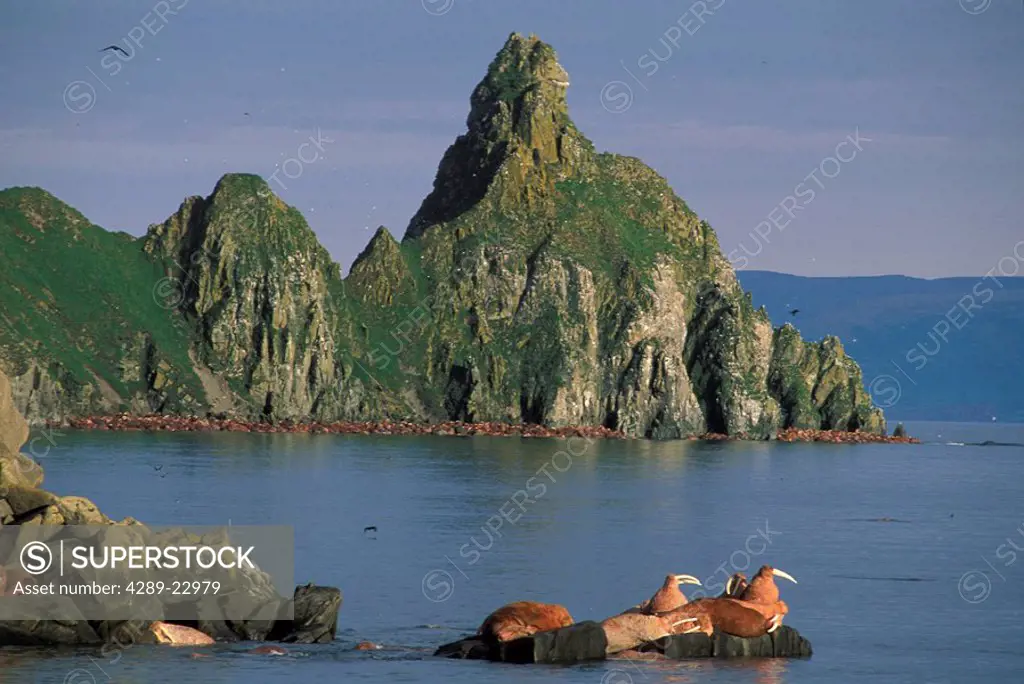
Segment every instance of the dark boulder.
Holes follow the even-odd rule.
[[[791,627],[786,626],[782,626],[771,635],[773,646],[773,651],[772,655],[775,657],[796,658],[807,658],[811,657],[813,652],[810,642]]]
[[[662,653],[668,658],[682,660],[686,659],[711,657],[713,652],[713,640],[704,633],[694,633],[682,635],[674,635],[658,641],[664,646]]]
[[[604,630],[599,622],[585,621],[563,628],[539,633],[526,637],[507,642],[501,645],[501,658],[502,662],[527,663],[567,664],[582,661],[600,659],[604,659],[608,643]]]
[[[225,620],[209,613],[203,614],[196,620],[166,620],[167,623],[195,628],[219,642],[250,641],[277,641],[287,643],[329,643],[335,637],[342,596],[338,588],[306,585],[296,588],[293,599],[272,601],[247,620]],[[136,620],[87,621],[83,619],[12,620],[0,620],[0,646],[76,646],[98,644],[129,645],[157,642],[150,628],[152,621]],[[281,618],[290,602],[295,609],[291,618]],[[62,605],[62,615],[70,609]]]
[[[294,615],[292,620],[278,620],[269,636],[270,640],[288,643],[328,643],[334,640],[336,634],[338,617],[343,599],[341,591],[333,587],[322,587],[309,584],[296,588],[293,599]]]
[[[478,636],[474,636],[440,646],[432,655],[442,657],[456,659],[483,660],[498,660],[497,655],[499,651],[496,644],[487,642]]]
[[[459,659],[488,660],[512,663],[533,663],[566,664],[580,661],[605,659],[606,637],[599,623],[584,622],[568,627],[541,633],[500,644],[487,641],[478,636],[469,637],[440,647],[434,652],[435,656]],[[754,638],[744,638],[717,632],[711,637],[701,633],[669,636],[641,646],[638,651],[648,653],[659,653],[670,659],[769,657],[786,658],[806,658],[812,655],[811,644],[791,627],[782,626],[772,634]]]
[[[102,640],[95,630],[84,620],[10,620],[0,622],[0,646],[49,646],[56,645],[83,646],[101,644]]]
[[[712,636],[712,655],[717,658],[756,657],[774,657],[772,635],[767,634],[759,637],[744,638],[717,632]]]

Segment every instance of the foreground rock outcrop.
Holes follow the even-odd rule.
[[[884,433],[884,418],[865,391],[860,370],[835,338],[808,343],[790,325],[776,330],[742,289],[709,224],[699,218],[657,173],[637,159],[598,152],[569,117],[566,95],[570,79],[549,44],[513,33],[472,93],[466,127],[440,161],[433,188],[398,241],[382,226],[343,278],[298,211],[284,204],[258,176],[226,174],[208,197],[188,197],[173,215],[137,240],[92,226],[82,215],[40,189],[16,188],[0,192],[0,255],[0,294],[0,366],[12,376],[16,405],[34,421],[112,414],[218,415],[244,421],[448,421],[602,427],[634,437],[669,438],[716,433],[763,440],[786,428]],[[43,288],[35,269],[47,270]]]
[[[439,647],[434,655],[447,658],[485,660],[512,663],[570,664],[575,662],[605,659],[608,646],[606,634],[599,623],[587,621],[567,627],[501,643],[486,640],[478,636],[470,637]],[[783,625],[771,634],[755,638],[743,638],[717,632],[711,637],[701,633],[669,636],[647,643],[636,650],[640,653],[653,654],[671,659],[759,657],[794,658],[807,658],[812,656],[812,645],[793,628]]]
[[[342,598],[339,589],[309,585],[297,587],[291,598],[277,596],[269,579],[263,571],[236,570],[231,590],[249,597],[256,597],[260,603],[250,619],[225,619],[215,613],[186,625],[217,641],[255,640],[294,643],[327,643],[334,639]],[[14,408],[8,378],[0,371],[0,526],[25,525],[114,525],[129,526],[143,536],[148,529],[132,517],[116,522],[109,519],[90,500],[77,496],[59,496],[41,489],[44,474],[38,465],[18,451],[28,435],[28,426]],[[191,639],[187,630],[176,630],[173,620],[88,620],[84,619],[44,619],[0,620],[0,645],[46,646],[57,645],[86,645],[104,643],[173,643],[175,638]],[[0,557],[0,602],[18,582],[31,582],[35,579],[20,569],[18,558]],[[69,608],[70,598],[61,605],[62,616]],[[182,605],[197,597],[180,598]],[[96,601],[118,600],[104,596]]]

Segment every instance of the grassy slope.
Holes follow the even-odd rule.
[[[36,188],[13,188],[0,192],[0,312],[6,319],[0,333],[5,358],[18,364],[33,358],[59,363],[80,382],[89,382],[91,370],[111,385],[124,398],[141,387],[127,387],[121,382],[119,369],[123,354],[137,333],[148,332],[160,354],[176,369],[188,369],[189,336],[183,325],[175,321],[173,313],[157,304],[153,291],[163,276],[161,269],[143,256],[139,241],[125,234],[107,232],[44,191]],[[192,396],[202,397],[196,377],[190,372],[178,373],[179,381]]]

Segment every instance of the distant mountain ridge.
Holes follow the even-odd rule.
[[[1024,332],[1024,278],[993,276],[922,279],[903,276],[807,277],[762,271],[740,271],[736,274],[757,305],[764,305],[775,323],[792,322],[808,340],[831,334],[838,335],[861,366],[870,392],[892,419],[958,421],[989,421],[1024,422],[1024,360],[1019,353]],[[800,309],[794,317],[788,311]]]
[[[806,343],[791,325],[776,329],[743,291],[708,222],[701,220],[658,174],[637,159],[598,152],[567,115],[568,77],[551,47],[536,38],[512,34],[472,93],[467,129],[444,154],[431,192],[398,241],[383,227],[378,230],[344,279],[299,212],[281,201],[258,175],[227,174],[208,197],[187,197],[175,213],[138,240],[102,230],[43,190],[18,188],[0,192],[0,305],[8,324],[0,331],[0,365],[10,378],[18,407],[33,421],[108,412],[223,413],[247,419],[495,421],[552,425],[600,425],[641,437],[672,438],[709,432],[763,438],[783,427],[884,431],[884,417],[865,391],[860,369],[835,337]]]

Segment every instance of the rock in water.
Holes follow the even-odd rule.
[[[490,642],[476,636],[441,646],[435,651],[434,656],[460,659],[487,660],[516,663],[570,663],[588,660],[602,660],[616,651],[627,653],[609,639],[622,643],[621,635],[615,630],[609,635],[606,627],[594,622],[582,622],[566,628],[537,634],[501,644]],[[661,654],[670,659],[773,657],[778,658],[807,658],[812,656],[811,644],[795,630],[787,626],[781,626],[772,634],[754,638],[743,638],[716,632],[712,638],[700,633],[664,636],[641,645],[640,650],[648,654]],[[637,629],[633,627],[628,634],[635,635]],[[633,617],[633,613],[616,617]]]
[[[560,629],[538,633],[500,645],[500,658],[503,662],[526,663],[569,664],[586,660],[603,659],[606,655],[608,643],[604,630],[598,622],[585,621]]]
[[[223,641],[270,639],[298,643],[326,643],[334,639],[342,598],[340,589],[311,585],[297,587],[291,600],[277,596],[269,576],[257,569],[240,572],[234,581],[248,597],[258,597],[264,602],[249,620],[236,621],[220,619],[219,614],[196,620],[197,629],[164,621],[116,620],[87,621],[81,616],[80,605],[67,596],[52,597],[60,606],[60,616],[70,615],[68,619],[0,620],[0,647],[8,645],[83,645],[103,643],[121,646],[138,643],[159,643],[197,645]],[[26,433],[21,418],[14,409],[8,379],[0,371],[0,427],[6,426],[14,437],[0,442],[0,524],[102,525],[140,525],[132,518],[115,524],[88,499],[74,496],[60,497],[37,487],[42,481],[42,470],[32,461],[17,452]],[[11,585],[19,581],[33,581],[32,577],[7,562],[8,567],[0,566],[0,596],[8,592]],[[294,605],[293,619],[285,620],[278,618],[289,601]],[[182,532],[171,530],[162,535],[174,534]],[[45,610],[35,605],[34,610]]]
[[[21,306],[4,314],[28,324],[0,327],[0,350],[33,348],[36,359],[0,357],[0,366],[13,371],[15,402],[34,419],[117,412],[218,413],[251,420],[375,420],[397,417],[433,422],[448,420],[603,426],[641,437],[668,438],[711,433],[769,439],[785,427],[881,432],[885,421],[865,390],[860,370],[834,338],[806,343],[790,325],[774,331],[767,315],[743,292],[710,224],[700,219],[657,173],[635,158],[599,153],[569,117],[566,95],[570,80],[549,44],[513,33],[472,93],[466,127],[440,161],[432,190],[408,225],[401,243],[381,227],[344,278],[297,210],[282,203],[264,179],[245,174],[226,174],[207,198],[191,197],[138,243],[113,237],[41,189],[14,188],[0,192],[0,250],[14,267],[0,270],[0,291],[18,291],[45,253],[62,264],[49,278],[47,306]],[[109,314],[72,331],[60,322],[79,315],[81,296],[109,303]],[[318,131],[311,145],[330,145]]]
[[[289,643],[329,643],[335,639],[338,617],[342,602],[342,594],[339,589],[331,587],[322,587],[309,584],[296,588],[294,596],[294,620],[280,620],[275,623],[271,636],[273,640]]]

